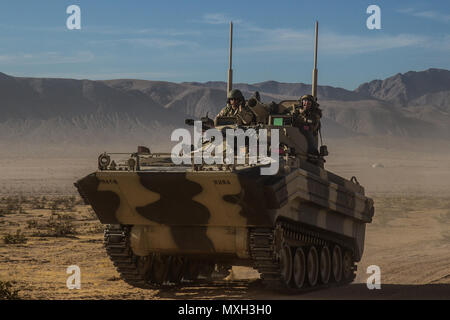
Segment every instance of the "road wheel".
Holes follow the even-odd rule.
[[[135,258],[137,258],[136,265],[138,273],[141,274],[147,281],[151,276],[151,272],[153,259],[152,255],[147,255],[149,256],[141,256]]]
[[[330,251],[327,246],[323,246],[321,249],[320,256],[320,265],[319,263],[320,269],[320,279],[321,283],[326,284],[328,283],[330,278],[331,272],[331,256]]]
[[[332,260],[332,269],[333,277],[336,282],[340,282],[342,278],[342,257],[341,248],[337,245],[333,247]]]
[[[285,283],[288,287],[292,279],[292,253],[291,248],[287,245],[285,244],[282,249],[281,252],[280,264],[281,276],[284,283]]]
[[[319,266],[319,262],[317,248],[316,250],[315,246],[311,246],[309,249],[307,257],[307,275],[308,281],[311,287],[315,286],[316,285],[318,280]]]
[[[295,286],[299,289],[301,289],[304,285],[305,278],[306,274],[306,260],[305,255],[303,250],[301,247],[297,248],[294,256],[293,267],[293,278]]]
[[[215,266],[215,270],[213,273],[213,277],[219,279],[223,279],[229,275],[232,269],[232,266],[227,264],[218,264]]]
[[[151,281],[156,284],[163,284],[166,280],[166,279],[170,265],[170,261],[169,256],[166,256],[156,255],[153,257],[152,272]]]
[[[343,267],[342,265],[343,271],[343,277],[345,281],[348,281],[352,279],[353,273],[353,259],[351,251],[346,250],[343,256],[343,263],[342,261]]]
[[[211,280],[212,274],[213,273],[215,268],[215,264],[211,262],[204,262],[199,265],[200,269],[199,276],[201,276],[209,280]]]
[[[168,281],[172,282],[173,283],[178,283],[181,281],[183,274],[184,262],[182,258],[176,256],[172,256],[171,259],[170,268],[168,277]]]
[[[200,271],[199,264],[197,261],[188,259],[186,265],[186,267],[184,271],[183,278],[186,280],[196,280],[198,276]]]

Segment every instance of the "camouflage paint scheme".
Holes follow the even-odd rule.
[[[248,244],[248,227],[273,227],[279,218],[289,219],[328,232],[353,239],[355,261],[361,260],[364,246],[365,224],[370,223],[374,212],[373,201],[364,196],[364,189],[360,186],[312,164],[298,160],[296,168],[287,173],[273,176],[261,176],[259,167],[247,167],[233,171],[201,171],[183,170],[164,172],[155,170],[135,171],[116,171],[108,170],[95,172],[78,181],[76,185],[86,202],[90,204],[102,223],[133,225],[131,236],[131,245],[135,254],[144,256],[154,252],[189,255],[205,255],[217,258],[249,259]]]

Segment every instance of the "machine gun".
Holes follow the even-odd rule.
[[[214,124],[214,120],[210,118],[209,119],[208,112],[205,117],[201,117],[200,121],[202,122],[202,130],[204,131],[215,127]],[[195,121],[194,119],[186,119],[185,122],[186,126],[187,125],[193,126]]]

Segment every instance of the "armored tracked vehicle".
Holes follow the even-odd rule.
[[[176,283],[196,279],[200,276],[211,277],[214,271],[228,270],[232,265],[250,266],[258,270],[263,281],[300,289],[350,282],[355,278],[356,264],[363,255],[366,224],[371,222],[374,211],[373,200],[365,196],[364,188],[353,178],[348,180],[324,169],[324,157],[326,153],[322,147],[320,156],[312,159],[308,152],[307,140],[292,123],[292,117],[284,111],[295,106],[298,101],[282,101],[271,115],[260,101],[253,108],[258,122],[247,127],[240,125],[234,117],[217,118],[213,126],[208,118],[202,123],[224,134],[231,129],[255,129],[257,142],[262,128],[270,133],[278,132],[279,144],[275,145],[272,133],[268,144],[272,154],[276,154],[278,169],[273,175],[262,175],[261,170],[270,166],[271,162],[249,163],[250,142],[245,145],[245,161],[219,164],[174,164],[171,154],[152,153],[147,148],[139,147],[137,152],[126,154],[101,153],[98,160],[99,170],[77,181],[75,185],[85,202],[91,205],[101,223],[106,225],[104,237],[106,251],[124,280],[134,286],[143,287],[167,282]],[[212,139],[199,146],[204,151],[215,143]],[[223,153],[233,147],[223,142]],[[123,161],[112,159],[123,156]],[[314,80],[313,95],[316,89]]]

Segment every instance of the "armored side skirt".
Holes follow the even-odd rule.
[[[118,224],[133,225],[131,241],[136,254],[144,255],[151,251],[158,252],[192,254],[232,254],[240,258],[247,258],[247,227],[252,226],[272,226],[273,222],[270,218],[270,211],[265,205],[264,188],[259,180],[249,177],[243,182],[243,178],[234,173],[226,172],[155,172],[149,171],[137,172],[99,171],[79,180],[76,185],[84,200],[91,205],[101,222],[105,224]]]

